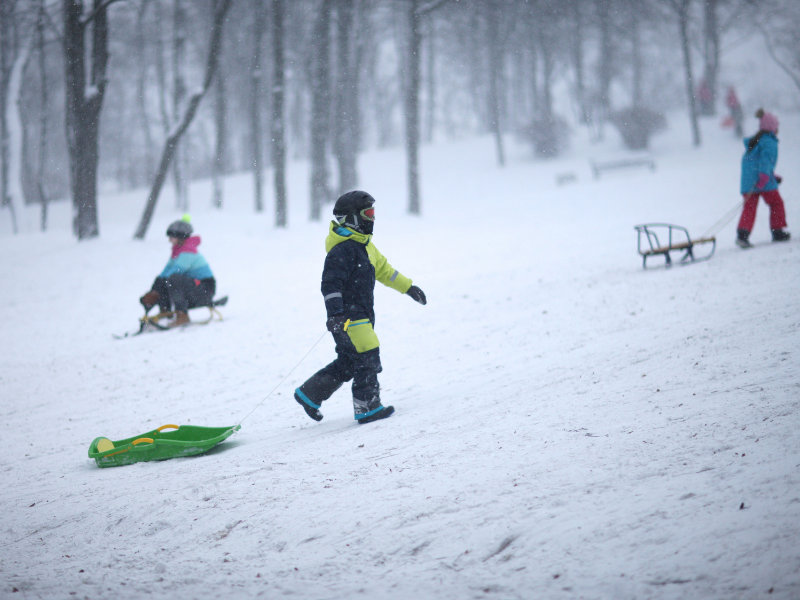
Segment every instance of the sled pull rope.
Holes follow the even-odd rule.
[[[326,331],[312,346],[300,360],[291,370],[269,393],[266,397],[262,400],[244,417],[240,421],[238,425],[241,426],[242,422],[247,418],[267,400],[289,377],[319,343],[327,335]]]
[[[744,200],[740,201],[732,208],[706,232],[700,237],[705,238],[714,236],[732,220],[734,216],[738,213],[744,202]]]

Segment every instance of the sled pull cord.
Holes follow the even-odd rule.
[[[244,417],[240,420],[239,425],[257,409],[277,390],[305,359],[311,352],[327,334],[327,330],[312,346],[300,360],[291,370],[269,393],[266,397],[262,400]]]
[[[744,200],[740,201],[731,209],[705,233],[700,237],[705,238],[714,236],[732,220],[739,211],[744,202]]]

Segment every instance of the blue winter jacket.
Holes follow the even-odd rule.
[[[199,236],[193,236],[184,241],[180,246],[173,248],[172,257],[168,262],[159,277],[166,278],[174,274],[178,274],[185,275],[193,279],[200,280],[212,278],[213,274],[207,262],[203,256],[197,252],[197,247],[201,241]]]
[[[747,150],[751,138],[745,138],[744,143],[746,150],[742,160],[741,183],[741,193],[746,194],[777,189],[778,185],[773,172],[778,158],[778,140],[774,133],[768,132],[762,135],[758,142],[752,150]],[[770,178],[764,188],[756,188],[761,173],[767,174]]]

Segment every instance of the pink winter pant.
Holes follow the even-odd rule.
[[[744,194],[744,208],[739,223],[738,228],[751,232],[753,227],[760,195],[770,208],[770,229],[780,229],[787,226],[783,201],[777,189],[768,191]]]

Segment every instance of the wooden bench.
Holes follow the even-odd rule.
[[[654,160],[650,158],[632,158],[613,161],[603,162],[598,162],[592,161],[591,164],[594,178],[599,180],[600,174],[604,171],[640,167],[647,167],[652,171],[656,169],[656,164]]]
[[[648,257],[660,255],[665,256],[665,266],[670,267],[673,263],[670,252],[675,251],[684,251],[683,255],[678,262],[684,264],[706,260],[712,257],[715,250],[716,238],[712,236],[692,240],[686,228],[676,225],[661,223],[653,223],[634,226],[637,231],[638,252],[643,258],[643,268],[647,269],[646,262]],[[694,246],[708,244],[712,244],[710,253],[699,258],[694,255]],[[658,232],[666,233],[666,244],[661,244],[658,236]],[[675,234],[681,238],[685,237],[685,241],[674,240]],[[643,245],[643,237],[647,244]]]

